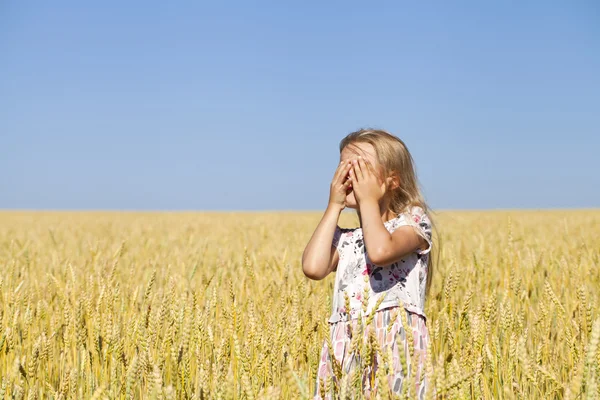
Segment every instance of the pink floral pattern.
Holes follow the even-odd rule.
[[[336,272],[332,311],[329,322],[333,323],[357,318],[362,309],[363,293],[369,293],[367,314],[373,309],[380,297],[385,296],[378,310],[400,305],[404,306],[407,310],[425,317],[424,306],[429,252],[431,248],[431,223],[426,213],[419,207],[413,207],[410,211],[399,215],[395,218],[385,222],[384,226],[391,233],[400,226],[413,226],[418,234],[425,238],[429,246],[425,249],[419,250],[390,265],[376,265],[371,262],[364,243],[362,228],[346,229],[336,228],[332,244],[339,253],[339,260]],[[344,309],[346,293],[350,300],[350,310]]]

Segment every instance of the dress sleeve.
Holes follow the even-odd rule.
[[[402,215],[399,222],[398,226],[408,225],[413,226],[417,234],[418,234],[426,240],[427,244],[427,248],[417,250],[416,253],[424,255],[430,252],[432,247],[432,226],[431,221],[428,216],[421,207],[413,207],[410,212]]]
[[[344,232],[339,226],[336,226],[332,242],[332,247],[334,247],[335,248],[337,253],[341,255],[340,250],[340,246],[341,242]],[[336,265],[333,271],[337,271],[338,265]]]
[[[337,224],[334,234],[332,244],[333,247],[337,248],[342,235],[342,231],[338,224]]]
[[[422,212],[419,216],[419,220],[418,224],[417,231],[427,242],[427,248],[422,250],[418,250],[418,254],[426,254],[430,252],[432,247],[432,226],[431,221],[426,213]]]

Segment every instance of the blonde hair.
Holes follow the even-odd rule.
[[[430,210],[420,189],[414,165],[414,161],[407,147],[403,141],[394,135],[383,130],[367,129],[361,129],[349,134],[341,140],[339,147],[340,153],[348,146],[355,143],[367,143],[373,146],[378,162],[382,169],[383,177],[394,174],[399,178],[399,186],[392,190],[389,211],[397,215],[410,212],[413,207],[420,207],[431,219]],[[433,265],[433,253],[428,258],[427,289],[428,293],[431,284]]]

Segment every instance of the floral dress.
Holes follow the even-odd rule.
[[[348,373],[356,363],[355,355],[349,351],[359,316],[365,321],[367,315],[373,314],[373,324],[362,332],[366,338],[373,329],[380,348],[386,351],[391,350],[391,370],[388,375],[389,389],[394,393],[401,394],[404,379],[402,359],[407,360],[409,372],[412,361],[417,363],[416,370],[414,393],[420,398],[424,398],[426,386],[424,367],[428,337],[424,307],[429,253],[431,249],[431,223],[425,212],[419,207],[414,207],[383,224],[391,234],[400,226],[412,226],[428,243],[427,248],[418,250],[389,265],[376,265],[372,263],[367,253],[361,228],[347,229],[336,228],[332,244],[340,254],[336,272],[331,315],[329,319],[331,350],[326,340],[321,351],[314,395],[314,399],[330,399],[330,393],[321,394],[321,389],[327,380],[336,380],[332,367],[331,354],[335,357],[344,372]],[[363,386],[365,394],[376,393],[377,383],[372,388],[367,377],[373,375],[381,361],[378,355],[363,374]],[[408,337],[413,340],[415,360],[410,360]],[[407,336],[405,328],[410,330]],[[405,313],[405,319],[400,313]]]

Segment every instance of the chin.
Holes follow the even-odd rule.
[[[347,195],[346,200],[346,208],[354,209],[358,209],[358,205],[356,201],[355,197],[353,193],[351,193]]]

